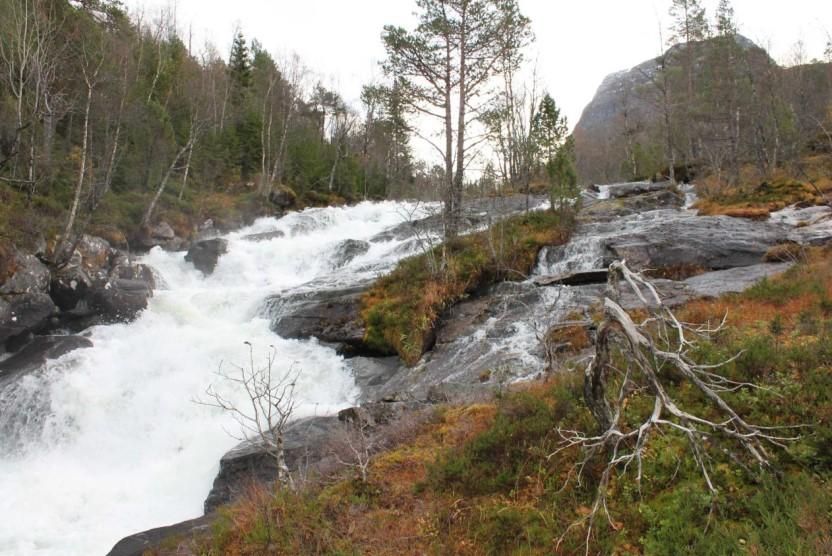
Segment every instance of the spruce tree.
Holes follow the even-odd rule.
[[[546,93],[540,103],[538,111],[534,118],[533,127],[533,132],[537,145],[547,162],[552,160],[566,137],[568,130],[568,126],[566,118],[561,113],[560,109],[550,94]]]
[[[235,36],[232,45],[228,68],[229,73],[232,85],[232,99],[238,103],[243,99],[252,82],[251,56],[246,41],[242,32],[238,31]]]

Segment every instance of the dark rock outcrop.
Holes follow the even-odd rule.
[[[228,244],[227,240],[220,238],[214,238],[197,242],[192,245],[185,256],[185,260],[192,263],[196,268],[206,275],[210,275],[215,269],[221,256],[227,253],[228,248]]]
[[[105,239],[85,235],[80,238],[71,254],[66,262],[53,271],[51,279],[50,292],[53,299],[62,311],[69,311],[73,309],[84,299],[94,284],[106,282],[109,274],[110,264],[116,252]]]
[[[50,273],[48,268],[34,256],[14,249],[8,263],[11,268],[11,275],[0,286],[0,296],[14,295],[34,293],[46,293],[49,289]]]
[[[277,468],[273,457],[267,453],[257,441],[245,441],[224,455],[220,461],[220,468],[211,490],[204,504],[204,513],[209,513],[226,504],[241,494],[246,486],[253,482],[264,483],[273,482],[277,475]],[[327,441],[337,430],[340,421],[334,416],[300,419],[292,423],[286,430],[284,442],[286,464],[290,470],[297,469],[300,464],[319,460],[327,455]]]
[[[39,332],[48,326],[52,317],[57,314],[57,309],[50,296],[45,293],[25,293],[0,297],[0,353],[7,348],[14,349],[25,342],[31,334]]]
[[[287,209],[293,207],[295,204],[297,199],[297,195],[291,188],[284,186],[280,186],[271,192],[268,197],[270,202],[282,209]]]
[[[608,271],[607,267],[601,269],[583,270],[551,276],[541,276],[534,279],[535,285],[540,286],[565,285],[570,286],[603,283],[607,281]]]
[[[334,463],[333,446],[336,439],[343,433],[345,424],[360,422],[371,427],[388,425],[409,411],[426,406],[421,402],[384,401],[368,403],[341,411],[335,416],[325,416],[300,419],[290,424],[286,431],[284,441],[284,454],[287,467],[293,471],[301,467],[314,468]],[[275,459],[265,452],[259,442],[253,440],[243,442],[223,456],[220,462],[220,469],[204,505],[205,514],[210,513],[239,496],[251,482],[269,484],[277,478]]]
[[[267,301],[267,310],[272,318],[272,330],[284,338],[301,339],[314,337],[324,342],[338,344],[348,351],[353,350],[362,352],[367,348],[364,344],[364,325],[360,316],[361,298],[366,289],[364,285],[340,290],[320,290],[291,295],[284,297],[273,297]]]
[[[121,251],[111,248],[105,240],[91,236],[82,236],[70,258],[64,265],[53,271],[50,286],[50,295],[62,312],[61,320],[72,329],[79,330],[89,325],[110,322],[129,321],[135,318],[146,306],[155,286],[155,281],[152,270],[146,266],[133,263],[128,255]]]
[[[92,347],[92,343],[89,339],[79,336],[38,336],[19,351],[10,357],[0,362],[0,387],[16,378],[35,371],[43,367],[47,360],[55,359],[77,349]]]
[[[87,301],[89,308],[106,322],[126,322],[134,320],[140,312],[147,308],[149,300],[152,295],[152,285],[142,280],[117,278],[102,284],[98,284],[90,290]]]
[[[0,354],[7,349],[13,350],[26,342],[31,335],[48,327],[52,318],[57,312],[57,308],[48,294],[50,279],[50,273],[47,267],[32,255],[11,249],[3,263],[6,279],[0,286]]]

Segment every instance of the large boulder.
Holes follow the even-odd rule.
[[[197,242],[192,245],[185,256],[185,260],[192,263],[196,268],[206,275],[210,275],[215,269],[221,256],[227,253],[228,249],[228,244],[227,240],[220,238],[214,238]]]
[[[76,308],[81,301],[86,297],[89,290],[93,285],[97,278],[90,276],[86,270],[74,261],[70,261],[70,263],[54,272],[52,276],[50,289],[51,297],[59,308],[63,311],[70,311]]]
[[[328,343],[339,344],[345,352],[361,352],[366,350],[364,343],[365,328],[360,315],[362,294],[366,291],[364,285],[340,290],[321,290],[271,298],[267,302],[267,309],[272,319],[272,330],[284,338],[298,339],[315,338]]]
[[[59,308],[63,311],[69,311],[75,309],[82,300],[86,297],[89,290],[98,282],[106,281],[109,273],[111,260],[117,252],[109,244],[106,240],[85,234],[74,244],[74,248],[67,261],[54,270],[51,277],[50,291],[53,299]]]
[[[670,182],[658,182],[656,183],[647,181],[645,182],[635,182],[616,184],[607,186],[609,197],[614,199],[634,196],[657,191],[665,190],[671,188]]]
[[[0,352],[6,349],[14,350],[21,343],[25,342],[32,333],[47,328],[57,309],[47,294],[49,290],[50,276],[49,269],[34,256],[12,248],[0,254],[3,278],[6,278],[0,286]]]
[[[57,309],[50,296],[44,293],[25,293],[5,296],[0,296],[0,353],[6,349],[14,349],[30,335],[48,327],[52,317],[56,315]]]
[[[702,269],[717,270],[757,264],[771,247],[784,242],[787,236],[786,228],[779,224],[753,221],[722,216],[709,216],[692,218],[666,220],[653,225],[649,223],[632,231],[624,231],[606,240],[604,266],[624,258],[633,269],[665,269],[698,267]]]
[[[391,424],[407,413],[421,409],[426,404],[413,401],[381,401],[365,403],[360,406],[346,409],[333,416],[323,416],[298,419],[287,427],[284,438],[284,456],[286,465],[291,472],[303,468],[310,470],[330,465],[339,466],[333,453],[338,439],[343,433],[345,424],[360,423],[373,429]],[[204,510],[207,515],[238,497],[252,483],[272,484],[277,476],[275,459],[266,452],[259,440],[253,439],[241,443],[222,457],[220,461],[220,468],[209,494],[204,503]]]
[[[87,302],[90,309],[105,322],[126,322],[134,320],[140,312],[147,308],[149,300],[152,295],[152,285],[143,280],[116,278],[103,283],[98,283],[92,287],[88,293]]]
[[[331,261],[331,267],[336,268],[343,267],[357,257],[367,253],[370,248],[370,242],[351,239],[340,241],[336,246]]]
[[[267,484],[273,482],[277,475],[277,467],[274,458],[266,452],[257,440],[243,442],[223,456],[220,461],[220,467],[210,492],[204,503],[204,510],[207,515],[221,506],[230,502],[244,492],[245,488],[253,482]],[[308,465],[319,461],[327,455],[330,440],[339,428],[339,420],[334,416],[300,419],[290,424],[285,432],[284,445],[284,456],[287,467],[291,470],[297,469],[301,463]]]
[[[269,201],[275,205],[282,209],[287,209],[292,207],[295,205],[297,198],[297,194],[290,188],[286,186],[279,186],[269,194]]]
[[[133,319],[146,307],[155,285],[154,273],[148,266],[134,263],[128,254],[112,248],[104,239],[84,235],[78,242],[69,260],[52,273],[50,288],[51,297],[62,312],[62,319],[71,329],[79,330],[93,324],[129,321]]]
[[[0,296],[33,293],[46,293],[49,289],[50,274],[48,268],[34,256],[13,249],[11,255],[6,263],[8,276],[0,286]]]

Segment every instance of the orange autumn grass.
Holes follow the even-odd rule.
[[[704,323],[719,323],[727,313],[729,323],[736,328],[743,329],[764,327],[778,317],[787,323],[792,324],[804,313],[832,299],[832,246],[810,248],[805,251],[805,264],[797,265],[785,274],[761,282],[743,295],[729,295],[718,299],[693,301],[687,304],[679,314],[687,322]]]

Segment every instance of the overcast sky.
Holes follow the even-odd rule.
[[[234,29],[238,24],[249,39],[256,38],[270,51],[277,55],[295,51],[325,83],[339,91],[349,101],[357,104],[361,85],[381,75],[378,63],[384,56],[380,35],[384,24],[411,25],[416,0],[125,0],[132,12],[144,8],[146,20],[151,19],[162,7],[175,6],[180,33],[186,35],[191,27],[195,51],[206,40],[210,40],[224,53],[228,51]],[[629,68],[660,53],[659,25],[668,26],[670,0],[520,0],[522,11],[531,18],[536,39],[529,56],[537,61],[539,75],[573,125],[605,76],[619,70]],[[832,32],[832,0],[734,0],[736,15],[742,33],[759,44],[768,47],[773,57],[780,62],[789,61],[795,42],[803,40],[809,58],[822,57],[827,35]],[[703,0],[711,14],[719,0]]]

